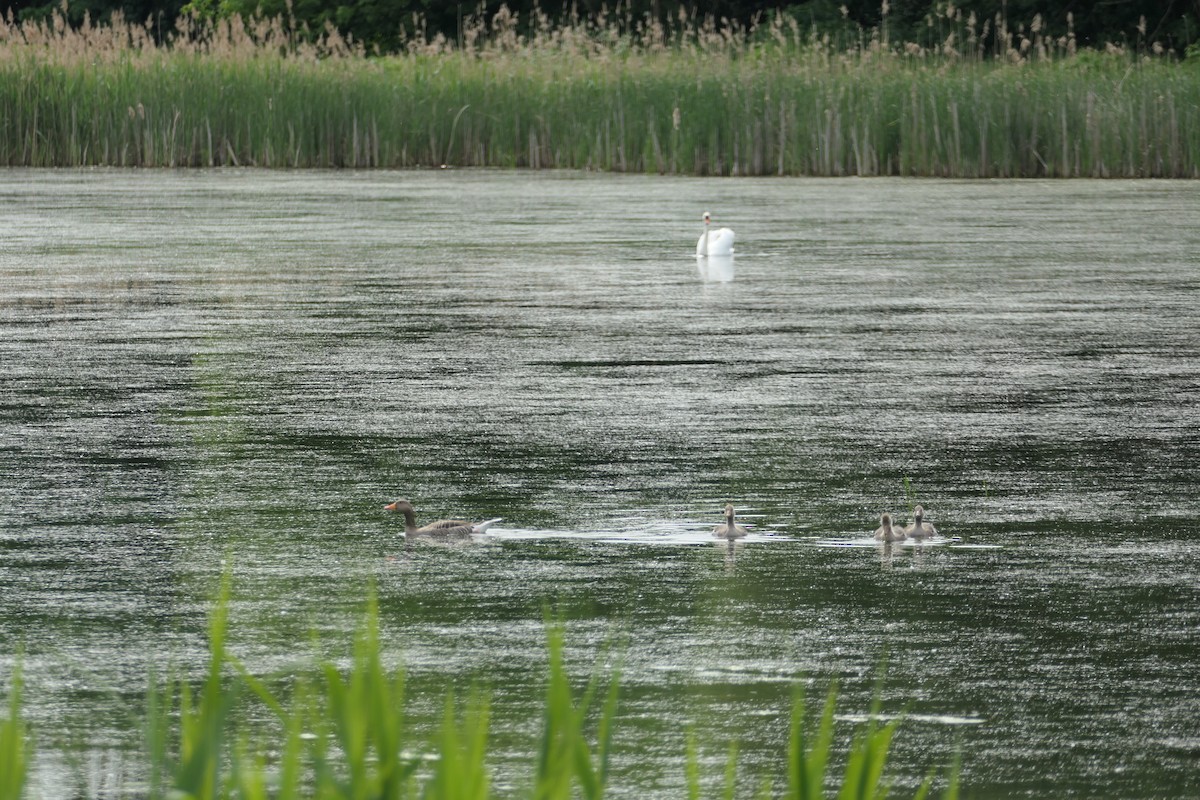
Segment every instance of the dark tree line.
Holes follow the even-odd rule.
[[[951,28],[947,12],[956,9],[960,23],[974,13],[979,28],[1001,14],[1011,31],[1028,30],[1039,16],[1042,35],[1065,36],[1070,26],[1080,47],[1102,47],[1107,43],[1149,48],[1155,42],[1181,56],[1200,39],[1200,0],[905,0],[889,0],[885,17],[883,0],[709,0],[700,3],[677,0],[623,0],[615,13],[612,9],[619,3],[603,0],[507,0],[506,6],[527,21],[535,8],[555,19],[574,9],[582,16],[597,15],[607,8],[613,24],[642,20],[648,15],[667,21],[678,20],[680,13],[726,19],[748,26],[769,14],[782,13],[794,17],[804,28],[844,36],[858,30],[869,31],[886,26],[890,40],[932,45]],[[107,22],[117,10],[130,22],[149,22],[158,35],[169,35],[179,14],[189,12],[208,17],[233,14],[283,16],[315,32],[329,24],[358,41],[388,51],[400,46],[404,29],[412,34],[414,14],[423,18],[427,34],[441,33],[452,40],[460,35],[463,19],[483,11],[488,17],[502,6],[499,0],[456,2],[452,0],[290,0],[67,0],[67,18],[76,25],[87,15],[94,21]],[[45,18],[62,9],[62,0],[19,0],[7,3],[9,14],[18,21]]]

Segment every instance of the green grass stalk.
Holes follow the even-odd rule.
[[[686,758],[685,773],[687,788],[687,800],[698,800],[701,796],[701,772],[700,768],[696,733],[694,729],[688,731],[686,741]]]
[[[805,716],[807,706],[803,690],[798,687],[793,700],[788,752],[788,775],[786,800],[816,800],[823,798],[830,752],[833,737],[834,715],[838,688],[834,683],[829,689],[823,709],[814,732],[810,734],[806,731]]]
[[[728,749],[724,774],[724,788],[722,796],[724,800],[735,800],[737,792],[737,769],[738,747],[737,742],[731,742]]]
[[[193,690],[187,681],[180,680],[161,688],[152,688],[148,696],[146,739],[152,760],[151,784],[156,790],[165,778],[169,786],[167,794],[176,794],[197,800],[213,800],[226,796],[227,784],[223,771],[228,745],[228,725],[230,714],[238,698],[239,683],[227,684],[221,677],[226,660],[225,645],[227,629],[229,580],[227,576],[209,626],[210,661],[206,678],[198,690]],[[174,748],[168,743],[167,729],[177,712],[178,732]]]
[[[911,514],[915,508],[915,492],[912,487],[910,479],[906,476],[903,479],[903,484],[907,505],[908,503],[909,511]]]
[[[21,670],[19,665],[14,670],[10,680],[8,701],[6,715],[0,719],[0,800],[22,800],[28,769],[29,747],[28,733],[21,714],[21,705],[23,685]]]
[[[595,749],[590,745],[587,730],[588,717],[598,691],[600,677],[593,675],[579,701],[575,702],[563,661],[564,635],[562,623],[547,622],[547,642],[550,658],[542,739],[537,766],[534,795],[539,800],[554,800],[572,797],[572,786],[576,785],[586,800],[601,800],[607,790],[612,729],[618,702],[619,673],[610,674],[602,706],[599,711]]]

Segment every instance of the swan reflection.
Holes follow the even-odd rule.
[[[699,275],[702,281],[727,283],[734,281],[734,259],[733,255],[717,256],[710,256],[697,259],[697,266]]]

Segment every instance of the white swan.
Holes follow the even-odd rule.
[[[704,212],[703,219],[706,228],[698,241],[696,253],[697,257],[718,256],[727,256],[732,254],[735,235],[730,228],[721,228],[715,231],[710,231],[711,217],[710,212]]]

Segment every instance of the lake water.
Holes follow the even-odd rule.
[[[624,659],[612,797],[683,797],[686,732],[696,731],[708,783],[719,784],[729,742],[737,741],[746,793],[781,772],[792,686],[840,683],[842,720],[866,714],[885,658],[882,712],[905,715],[890,768],[902,797],[960,748],[969,796],[1162,798],[1200,795],[1200,507],[1200,193],[1194,183],[698,179],[492,172],[0,172],[0,680],[23,650],[27,717],[36,735],[32,797],[117,796],[137,786],[138,712],[150,672],[204,670],[206,617],[227,562],[233,579],[231,650],[260,675],[281,675],[322,654],[343,655],[370,586],[376,586],[388,656],[409,669],[417,724],[434,724],[445,687],[483,683],[493,691],[496,785],[511,795],[530,775],[545,670],[544,607],[565,616],[571,671],[583,679],[615,640]],[[403,521],[382,505],[411,497],[420,517],[505,518],[485,536],[452,545],[402,539]],[[876,545],[869,536],[886,510],[906,520],[918,502],[944,535],[929,545]],[[738,234],[734,261],[699,265],[693,255],[703,210]],[[729,501],[754,534],[731,549],[708,534]]]

